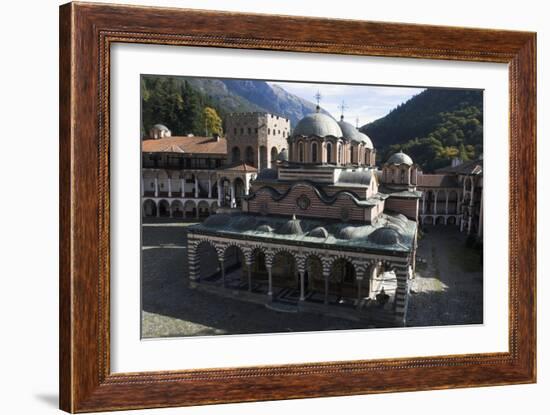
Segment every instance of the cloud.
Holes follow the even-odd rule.
[[[345,103],[344,117],[347,121],[356,124],[357,120],[360,126],[384,116],[400,104],[423,91],[425,88],[360,85],[328,84],[324,84],[289,82],[269,82],[278,85],[287,91],[311,102],[315,102],[315,96],[319,91],[321,95],[321,106],[336,118],[340,118],[341,112],[339,108],[343,100]]]

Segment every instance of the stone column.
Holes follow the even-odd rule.
[[[158,179],[156,176],[154,179],[154,196],[157,197],[158,197]]]
[[[224,261],[223,259],[219,259],[220,268],[222,279],[222,285],[225,289],[226,286],[225,271]]]
[[[248,292],[252,292],[252,274],[251,272],[252,262],[253,264],[252,259],[247,259],[245,261],[247,269],[248,288]]]
[[[200,260],[197,254],[197,245],[188,241],[187,245],[188,251],[188,261],[189,277],[190,281],[195,282],[200,282]]]
[[[144,185],[144,180],[142,175],[141,180],[141,196],[143,197],[145,192]]]
[[[373,264],[370,269],[369,288],[369,298],[371,299],[375,299],[376,292],[375,291],[375,286],[374,281],[377,276],[377,268],[376,264]]]
[[[448,211],[449,197],[449,192],[447,191],[445,191],[446,198],[445,213],[447,215],[448,215]]]
[[[423,193],[422,204],[422,213],[425,214],[425,193]]]
[[[406,317],[407,311],[409,290],[408,283],[408,266],[400,264],[395,267],[395,272],[397,281],[397,285],[394,302],[395,322],[401,326],[405,326],[406,322]]]
[[[218,206],[221,207],[222,205],[222,193],[223,189],[221,185],[220,179],[219,178],[217,182],[218,194]]]
[[[199,184],[198,177],[199,176],[195,175],[195,190],[194,194],[195,198],[198,198],[199,196]],[[198,208],[197,209],[198,211]]]
[[[212,197],[212,183],[211,178],[209,175],[208,182],[208,198],[211,199]]]
[[[268,267],[266,263],[266,267],[268,274],[268,293],[267,293],[270,298],[271,300],[273,296],[272,275],[272,267],[270,264]]]
[[[180,179],[181,193],[181,198],[184,199],[185,197],[185,179],[183,178]]]
[[[362,296],[362,286],[363,276],[357,276],[358,294],[357,300],[358,300],[357,306],[359,307],[360,305],[361,300]]]
[[[230,207],[232,208],[236,207],[235,193],[235,189],[234,182],[233,180],[230,185],[231,196]]]
[[[330,268],[327,270],[324,265],[323,268],[324,288],[325,289],[324,302],[325,306],[326,305],[328,304],[329,290],[329,284]]]
[[[434,191],[434,204],[433,213],[436,214],[437,214],[437,203],[438,195],[438,191]],[[434,226],[435,224],[435,217],[434,219]]]
[[[171,177],[168,177],[168,197],[172,197],[171,181]]]
[[[300,281],[300,301],[305,301],[305,285],[304,276],[305,272],[303,271],[299,271]]]

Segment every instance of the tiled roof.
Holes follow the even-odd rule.
[[[211,137],[187,136],[173,136],[159,139],[150,139],[142,141],[142,152],[151,153],[163,152],[170,153],[214,154],[227,155],[227,140],[223,137],[219,137],[218,139]]]
[[[446,174],[422,174],[418,175],[418,179],[417,186],[424,187],[459,187],[456,177]]]
[[[223,168],[223,170],[235,171],[246,172],[257,172],[257,168],[253,166],[249,165],[244,162],[237,162],[239,163],[229,165],[229,166]]]
[[[482,173],[483,165],[483,159],[476,159],[478,160],[468,161],[456,166],[452,167],[451,166],[442,168],[436,170],[437,173],[448,173],[467,174],[465,175],[472,174],[477,174]]]

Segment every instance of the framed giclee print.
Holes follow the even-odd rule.
[[[64,411],[81,412],[525,383],[535,382],[535,222],[536,38],[535,33],[157,8],[71,3],[60,8],[60,218],[61,222],[60,295],[60,403]]]

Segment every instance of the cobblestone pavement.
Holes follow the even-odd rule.
[[[249,303],[188,288],[186,276],[187,264],[185,228],[187,223],[148,223],[143,226],[142,273],[142,338],[229,334],[247,334],[369,328],[364,323],[306,313],[287,313],[269,309],[262,305]],[[411,296],[409,314],[409,325],[459,324],[476,322],[482,308],[475,303],[481,300],[481,293],[475,298],[476,289],[469,285],[481,286],[481,272],[475,273],[456,271],[457,260],[442,259],[445,248],[451,252],[457,243],[461,245],[463,236],[458,233],[447,243],[440,242],[447,237],[442,233],[430,232],[420,243],[423,257],[427,258],[425,252],[435,255],[437,263],[419,271],[420,275],[413,281],[413,289],[416,293]]]
[[[417,258],[426,260],[426,265],[417,266],[415,279],[412,280],[407,319],[407,326],[426,326],[472,324],[479,324],[483,322],[483,277],[482,266],[479,253],[475,249],[466,247],[465,242],[466,236],[453,227],[436,226],[427,228],[427,232],[418,243]]]

